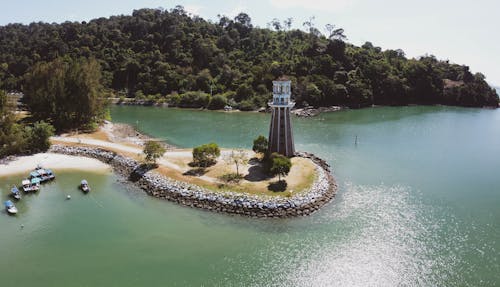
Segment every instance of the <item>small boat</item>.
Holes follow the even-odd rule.
[[[30,180],[26,179],[22,181],[22,189],[26,192],[32,191],[31,182]]]
[[[30,175],[29,173],[28,179],[40,178],[41,176],[38,171],[32,171],[31,173],[30,171]]]
[[[82,180],[80,186],[81,190],[86,193],[90,191],[92,189],[89,186],[87,181],[86,180]]]
[[[11,190],[11,194],[16,200],[20,200],[21,199],[21,195],[18,188],[16,186],[12,186],[14,187]]]
[[[38,165],[34,171],[30,172],[28,179],[30,179],[39,178],[41,183],[51,180],[55,179],[55,176],[51,169],[45,169]]]
[[[232,111],[233,109],[231,106],[227,105],[224,107],[225,112],[226,111]]]
[[[40,187],[40,185],[41,179],[39,178],[33,178],[30,183],[32,188],[32,191],[38,191]]]
[[[8,200],[9,201],[5,201],[5,204],[4,202],[7,212],[11,214],[16,214],[18,211],[14,204],[13,205],[12,201]]]
[[[55,175],[52,170],[48,169],[44,170],[46,171],[47,176],[49,180],[51,180],[55,179]]]
[[[40,187],[40,182],[41,182],[40,178],[32,178],[31,180],[27,179],[23,180],[22,183],[22,187],[25,192],[36,191],[38,191]]]
[[[39,169],[36,171],[39,175],[39,179],[40,177],[41,182],[44,182],[49,180],[49,177],[45,169]]]

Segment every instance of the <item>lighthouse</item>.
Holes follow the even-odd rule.
[[[273,100],[267,104],[272,108],[272,112],[269,135],[269,144],[268,149],[270,153],[276,152],[289,157],[294,156],[295,150],[293,137],[292,124],[290,118],[290,110],[294,107],[295,102],[291,101],[291,81],[285,77],[281,77],[273,82]]]

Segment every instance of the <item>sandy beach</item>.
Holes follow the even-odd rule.
[[[7,164],[0,164],[0,177],[16,174],[27,174],[39,164],[43,167],[51,169],[55,171],[65,169],[71,169],[98,172],[111,172],[111,167],[96,159],[58,154],[50,153],[41,153],[29,156],[21,156],[12,161]]]

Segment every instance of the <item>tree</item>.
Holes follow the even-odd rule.
[[[208,109],[215,110],[219,109],[223,109],[227,104],[227,99],[222,95],[214,95],[210,100],[210,102],[208,106]]]
[[[236,176],[240,178],[239,169],[239,165],[243,165],[248,163],[248,158],[247,154],[244,150],[240,149],[236,151],[232,150],[231,152],[226,159],[227,164],[235,164],[236,168]]]
[[[83,128],[87,129],[102,120],[105,114],[105,102],[103,98],[103,88],[100,82],[101,72],[99,63],[94,59],[87,60],[82,58],[76,60],[69,58],[58,58],[52,62],[46,63],[38,63],[27,73],[24,88],[25,95],[23,100],[36,120],[41,120],[50,121],[57,130],[64,130],[78,128]]]
[[[43,96],[33,102],[29,109],[34,111],[39,107],[35,120],[44,120],[54,124],[57,130],[80,127],[78,113],[85,122],[95,114],[75,110],[79,97],[60,97],[59,94],[89,94],[82,82],[89,82],[89,78],[97,79],[100,73],[86,73],[80,62],[79,72],[67,73],[67,66],[79,59],[95,59],[102,66],[102,86],[130,97],[147,95],[183,94],[200,91],[209,93],[211,86],[215,92],[237,93],[237,97],[226,97],[237,102],[231,105],[237,107],[242,102],[245,109],[264,107],[270,96],[271,81],[283,74],[293,77],[297,84],[293,92],[299,104],[307,98],[306,87],[309,82],[318,87],[321,94],[313,104],[317,106],[339,105],[362,107],[372,102],[363,100],[371,93],[374,104],[441,104],[475,106],[498,106],[498,98],[482,77],[476,79],[467,66],[458,65],[429,56],[416,60],[406,58],[403,50],[385,51],[368,42],[361,47],[345,42],[344,29],[328,24],[324,37],[315,26],[313,16],[304,22],[304,30],[292,29],[290,18],[281,23],[275,18],[270,24],[271,30],[252,26],[250,15],[243,13],[232,19],[221,15],[217,23],[190,16],[181,5],[171,9],[139,9],[128,15],[115,16],[82,22],[17,24],[0,26],[0,39],[10,39],[0,43],[0,89],[25,92],[27,98],[37,94]],[[354,101],[349,97],[336,97],[324,78],[332,81],[335,71],[349,72],[359,70],[363,73],[349,84],[337,82],[358,95]],[[196,107],[207,107],[209,98],[189,95],[181,105],[179,97],[172,98],[174,104],[189,107],[193,106],[189,100],[197,100]],[[48,76],[33,78],[39,87],[33,94],[24,74],[31,75],[39,65]],[[464,83],[459,87],[443,87],[443,79]],[[61,65],[47,65],[59,57]],[[66,82],[78,83],[69,87]],[[251,108],[250,100],[257,106]],[[317,96],[313,88],[311,96]],[[99,122],[99,117],[90,122]],[[258,87],[263,84],[267,90]]]
[[[28,144],[31,146],[31,152],[41,152],[45,151],[49,149],[51,144],[50,142],[50,138],[54,133],[55,130],[53,126],[43,121],[35,123],[33,127],[29,130],[29,134],[27,135],[29,138]]]
[[[268,142],[267,138],[261,135],[259,135],[255,140],[254,138],[252,150],[257,153],[260,153],[264,155],[265,157],[268,152]]]
[[[193,155],[193,163],[198,166],[202,167],[206,167],[212,165],[216,163],[216,159],[220,156],[220,149],[216,143],[208,143],[194,148],[192,153]]]
[[[346,37],[344,34],[344,29],[340,28],[336,29],[335,25],[330,24],[326,24],[326,26],[325,27],[328,32],[328,39],[333,40],[338,40],[343,41],[347,38]]]
[[[282,155],[277,153],[273,153],[271,156],[271,162],[272,164],[270,170],[271,174],[276,175],[278,175],[279,179],[280,182],[281,180],[281,176],[286,176],[290,171],[292,164],[290,159]]]
[[[151,140],[146,142],[144,148],[143,152],[146,156],[146,160],[150,162],[156,163],[157,159],[163,156],[163,155],[166,151],[163,145],[156,141]]]

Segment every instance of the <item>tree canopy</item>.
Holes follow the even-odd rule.
[[[271,162],[271,166],[270,170],[271,174],[276,175],[278,175],[279,179],[280,182],[281,180],[281,176],[285,176],[289,173],[292,166],[291,160],[287,157],[283,155],[277,153],[273,153],[270,158]]]
[[[257,153],[260,153],[264,155],[268,152],[268,141],[266,137],[262,135],[259,135],[255,140],[254,138],[252,150]]]
[[[466,106],[497,106],[499,101],[496,93],[486,82],[483,75],[471,73],[468,67],[438,60],[431,55],[409,60],[402,50],[383,50],[369,42],[359,47],[346,42],[345,30],[329,23],[324,36],[314,24],[314,17],[304,23],[305,31],[291,28],[292,19],[272,19],[269,29],[254,27],[249,14],[241,13],[233,19],[221,15],[215,23],[188,14],[180,5],[170,10],[156,9],[134,10],[132,14],[95,19],[87,22],[12,24],[0,26],[0,89],[30,92],[30,86],[25,84],[23,76],[32,66],[36,71],[50,68],[37,62],[51,62],[60,57],[79,58],[95,58],[102,68],[102,82],[105,88],[111,89],[117,96],[134,97],[166,101],[170,104],[188,107],[198,106],[220,108],[225,101],[246,110],[264,106],[271,96],[272,80],[283,74],[288,75],[293,82],[293,94],[298,106],[309,104],[315,106],[342,105],[356,108],[374,105],[439,104]],[[51,69],[64,70],[59,63]],[[218,93],[225,96],[215,98]]]
[[[144,147],[143,152],[145,155],[146,161],[152,162],[155,163],[158,158],[162,157],[166,150],[162,144],[156,141],[150,140],[145,143]]]
[[[32,125],[23,123],[17,123],[16,118],[13,112],[14,108],[13,103],[9,102],[7,95],[4,91],[0,90],[0,158],[8,155],[17,154],[27,154],[45,151],[50,147],[50,143],[49,138],[54,134],[54,127],[44,121],[36,122]]]
[[[83,58],[78,59],[64,58],[58,58],[51,62],[38,62],[28,71],[25,77],[24,90],[25,94],[23,100],[31,114],[37,120],[50,120],[58,130],[64,130],[78,128],[88,128],[92,125],[100,121],[104,116],[104,108],[103,89],[100,82],[101,70],[98,62],[94,59],[87,60]]]
[[[216,143],[208,143],[194,148],[192,152],[193,158],[193,163],[197,166],[203,167],[207,167],[216,163],[216,159],[220,156],[220,149]]]

